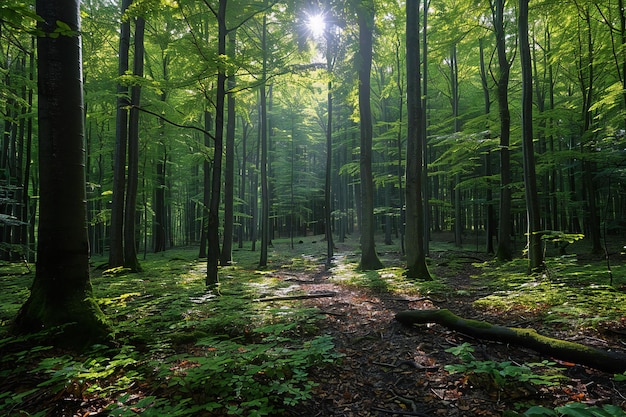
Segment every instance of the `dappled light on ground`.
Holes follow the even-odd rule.
[[[623,280],[617,280],[614,287],[608,287],[592,261],[552,260],[550,276],[527,276],[519,262],[499,266],[483,254],[463,251],[432,252],[429,265],[436,280],[426,283],[405,278],[396,252],[390,251],[382,258],[387,267],[377,271],[358,271],[355,253],[344,247],[327,270],[321,253],[290,253],[276,241],[269,268],[257,269],[253,253],[240,252],[237,264],[221,269],[218,289],[205,288],[206,261],[197,261],[192,250],[145,260],[145,272],[134,274],[122,271],[100,275],[94,271],[94,288],[115,331],[116,346],[98,346],[79,355],[37,344],[37,337],[9,338],[5,327],[27,294],[29,277],[19,274],[3,277],[3,296],[0,383],[0,415],[73,415],[212,416],[239,415],[298,416],[502,416],[547,415],[556,407],[562,415],[616,415],[626,404],[624,378],[540,355],[528,349],[475,339],[434,324],[405,327],[393,319],[399,311],[447,308],[460,316],[504,325],[533,328],[545,334],[607,350],[626,351]],[[577,267],[588,273],[576,274]]]

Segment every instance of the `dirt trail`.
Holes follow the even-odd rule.
[[[579,367],[566,370],[571,379],[566,385],[548,388],[519,383],[497,387],[492,379],[483,374],[469,379],[460,374],[449,374],[443,367],[448,364],[458,363],[457,358],[444,350],[469,341],[475,348],[474,356],[477,360],[502,362],[509,360],[519,363],[539,362],[544,359],[529,350],[509,347],[501,344],[474,340],[438,326],[405,327],[394,321],[394,315],[404,309],[449,308],[465,317],[486,318],[471,307],[472,296],[451,298],[434,302],[418,296],[373,293],[329,282],[332,272],[319,271],[308,274],[294,273],[285,277],[309,294],[335,291],[335,296],[327,298],[314,298],[303,301],[305,305],[316,307],[326,315],[321,331],[332,335],[337,349],[344,357],[337,365],[312,371],[311,377],[319,384],[312,399],[285,414],[289,416],[501,416],[504,410],[520,409],[518,404],[540,403],[550,408],[576,398],[585,399],[592,403],[613,402],[619,396],[609,376]],[[469,285],[469,276],[475,272],[468,263],[468,269],[451,277],[453,289]]]

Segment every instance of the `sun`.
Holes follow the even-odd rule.
[[[324,16],[321,12],[316,14],[311,14],[307,16],[307,20],[306,24],[307,28],[312,35],[317,38],[323,36],[325,30],[326,24]]]

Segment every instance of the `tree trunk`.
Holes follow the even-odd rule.
[[[422,154],[423,154],[420,123],[424,123],[421,112],[419,54],[419,0],[407,0],[406,7],[407,11],[406,24],[406,44],[407,85],[407,105],[408,119],[407,123],[406,182],[406,220],[405,243],[407,262],[407,277],[412,278],[430,280],[431,277],[427,267],[424,247],[422,185]]]
[[[495,234],[495,216],[493,204],[493,193],[489,178],[491,177],[492,172],[491,152],[489,148],[485,153],[485,176],[488,178],[486,196],[487,212],[485,225],[486,243],[486,252],[490,254],[494,254],[493,238]],[[484,102],[484,112],[487,117],[490,113],[491,105],[489,87],[487,81],[487,73],[484,54],[484,42],[483,38],[479,38],[480,64],[480,72],[481,84],[483,92]],[[489,129],[490,125],[487,125],[487,129]],[[491,135],[489,131],[488,135]]]
[[[427,107],[428,91],[428,36],[428,13],[430,0],[423,0],[422,15],[422,44],[423,54],[421,58],[423,71],[422,72],[421,94],[422,100],[421,105],[422,117],[421,130],[422,152],[422,181],[423,218],[423,228],[424,238],[423,242],[424,248],[424,255],[428,257],[431,237],[431,208],[429,200],[430,196],[428,173],[429,156],[428,153],[428,111]]]
[[[211,165],[207,154],[205,157],[203,164],[203,190],[202,215],[202,219],[199,254],[199,258],[207,258],[207,235],[208,213],[208,208],[210,204],[210,199],[211,169]],[[204,110],[204,128],[206,132],[209,132],[212,126],[211,114],[208,110]],[[210,138],[208,134],[204,134],[204,146],[207,153],[211,142]]]
[[[327,247],[326,266],[329,267],[334,254],[334,245],[332,232],[331,215],[332,211],[331,196],[332,160],[332,128],[333,106],[332,81],[329,80],[327,84],[327,108],[326,145],[325,189],[324,187],[324,221],[325,235]],[[333,59],[332,52],[332,39],[333,35],[327,31],[327,50],[326,48],[327,71],[331,80]]]
[[[541,239],[541,220],[536,177],[533,138],[533,120],[532,116],[533,96],[531,57],[528,30],[528,0],[520,0],[518,21],[522,78],[522,138],[524,179],[527,215],[527,233],[529,268],[529,272],[537,272],[543,268],[543,257]]]
[[[222,159],[223,149],[225,92],[226,76],[226,69],[221,66],[218,69],[216,93],[216,101],[215,132],[212,175],[210,195],[210,201],[208,209],[207,236],[207,268],[206,285],[210,287],[216,287],[219,281],[218,274],[218,266],[220,253],[219,232],[219,218],[220,198],[222,174]],[[226,55],[226,39],[227,35],[226,22],[226,14],[227,0],[220,0],[217,17],[218,25],[218,56],[222,56]]]
[[[512,259],[512,252],[511,235],[512,231],[511,216],[511,169],[509,144],[510,146],[510,112],[508,102],[508,88],[511,64],[507,58],[506,49],[506,35],[504,29],[504,6],[505,0],[492,0],[491,4],[494,28],[496,36],[496,43],[499,71],[497,85],[498,101],[500,121],[500,194],[499,217],[497,258],[502,261],[508,261]]]
[[[359,88],[360,134],[360,170],[362,206],[361,237],[361,253],[360,268],[364,270],[372,270],[379,269],[383,266],[376,253],[374,237],[375,232],[374,209],[374,192],[372,168],[372,116],[370,98],[370,82],[372,58],[374,19],[374,5],[371,0],[362,2],[356,5],[359,28],[359,54],[358,62]]]
[[[160,120],[159,133],[159,139],[157,147],[158,151],[157,157],[154,199],[153,245],[155,254],[166,250],[166,229],[166,213],[165,197],[166,189],[165,180],[167,161],[167,147],[165,141],[166,134],[164,122]],[[165,54],[162,64],[163,77],[166,82],[169,78],[168,73],[168,60]],[[164,89],[159,99],[165,104],[167,97],[167,93]],[[143,220],[147,223],[147,218]]]
[[[109,332],[104,316],[93,297],[89,273],[89,248],[86,213],[84,127],[80,14],[80,1],[61,1],[37,0],[36,11],[42,18],[37,27],[44,35],[38,38],[38,52],[39,164],[41,175],[37,268],[30,296],[19,312],[15,322],[15,331],[35,332],[63,325],[62,333],[55,336],[53,342],[65,346],[82,347],[107,339]],[[71,35],[51,36],[57,27],[57,21],[66,24],[73,30]]]
[[[269,211],[270,207],[269,202],[268,169],[268,153],[267,102],[266,86],[267,76],[267,15],[264,13],[263,20],[262,31],[263,69],[262,67],[260,98],[260,147],[261,157],[260,161],[261,187],[261,216],[260,239],[261,247],[259,265],[261,267],[267,266],[268,259],[269,233],[270,222],[269,221]]]
[[[120,266],[124,264],[123,237],[125,186],[126,152],[128,133],[128,111],[125,107],[129,105],[128,96],[128,87],[118,83],[117,88],[116,133],[113,179],[113,190],[111,208],[110,244],[108,265],[110,268]],[[118,76],[125,75],[129,68],[130,20],[122,20],[120,29],[119,50]],[[131,4],[133,0],[122,0],[121,13],[122,19],[126,11]]]
[[[227,110],[226,145],[224,180],[224,221],[223,242],[221,250],[220,264],[223,266],[230,265],[232,261],[232,248],[234,229],[234,173],[235,151],[235,122],[236,122],[234,89],[236,85],[236,81],[234,72],[230,72],[227,81],[228,87]],[[229,58],[233,59],[235,55],[236,32],[234,30],[229,33],[229,47],[228,54]]]
[[[475,338],[497,341],[508,344],[512,344],[532,349],[542,354],[551,356],[562,360],[587,366],[610,373],[621,373],[626,371],[626,354],[610,351],[606,351],[567,341],[547,337],[537,333],[534,329],[518,328],[512,328],[496,325],[486,322],[460,318],[445,308],[437,310],[414,310],[402,311],[395,316],[398,321],[404,324],[419,324],[436,323]]]
[[[136,231],[137,221],[137,209],[136,204],[137,200],[139,167],[139,110],[141,95],[141,85],[134,85],[131,89],[131,108],[129,118],[128,141],[128,172],[124,219],[124,266],[135,272],[141,271],[137,255],[137,235]],[[136,77],[143,77],[144,59],[144,43],[145,21],[144,17],[137,17],[135,27],[135,33],[134,68],[133,72]]]

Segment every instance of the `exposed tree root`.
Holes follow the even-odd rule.
[[[562,360],[579,364],[610,373],[621,373],[626,372],[626,354],[618,352],[602,350],[576,343],[548,337],[539,334],[534,329],[520,328],[513,328],[496,325],[487,322],[461,318],[446,309],[438,309],[434,310],[411,310],[399,312],[394,318],[404,324],[417,324],[436,323],[451,329],[477,338],[508,343],[532,349],[539,353],[551,356]]]

